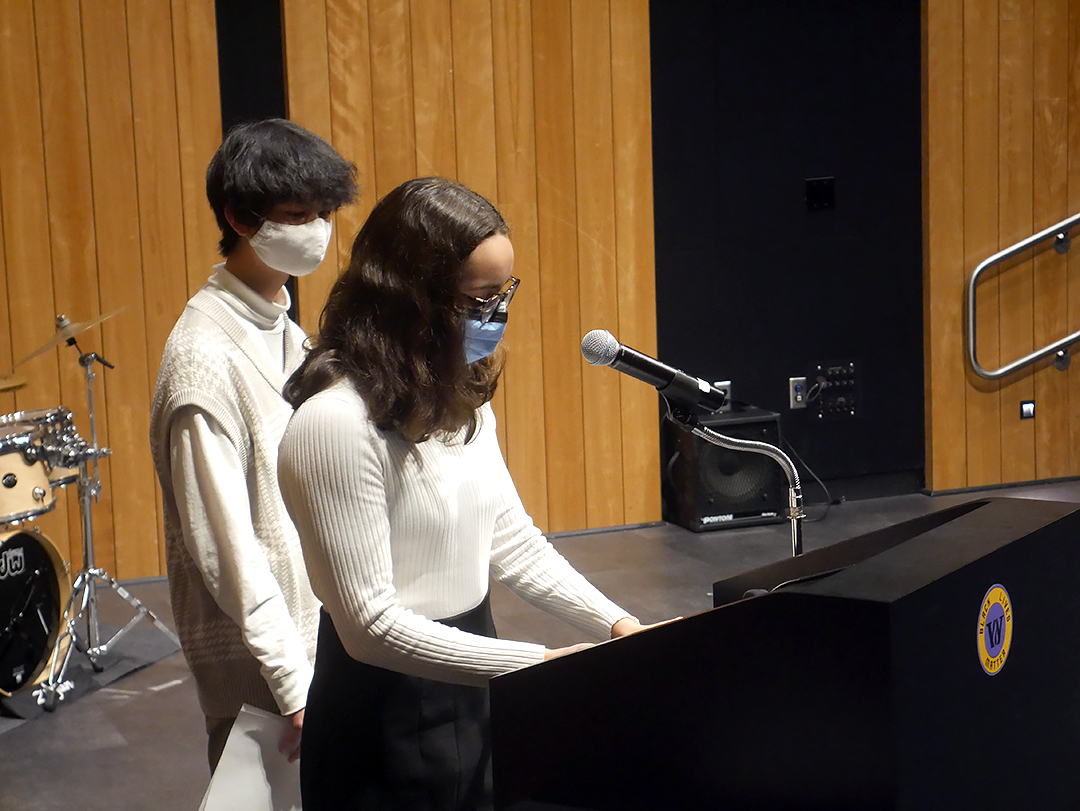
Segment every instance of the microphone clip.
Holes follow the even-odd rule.
[[[679,427],[688,432],[692,432],[701,425],[697,409],[692,408],[677,402],[671,400],[665,396],[664,398],[667,405],[668,417]]]

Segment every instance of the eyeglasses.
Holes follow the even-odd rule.
[[[465,310],[465,315],[482,323],[494,322],[505,323],[507,319],[507,309],[520,282],[519,278],[511,276],[509,286],[504,290],[494,295],[484,299],[467,296],[472,302]]]

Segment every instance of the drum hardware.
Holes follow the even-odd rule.
[[[48,461],[42,453],[41,440],[41,425],[33,419],[49,412],[19,412],[15,414],[0,417],[0,525],[20,523],[25,520],[31,520],[55,508],[56,498],[48,477],[49,472]]]
[[[53,339],[24,359],[20,364],[51,348],[65,343],[77,350],[86,381],[90,437],[89,442],[77,436],[54,431],[50,441],[43,441],[35,455],[45,455],[52,468],[64,471],[77,470],[78,497],[82,524],[83,566],[76,574],[62,616],[64,627],[49,658],[47,677],[40,684],[38,701],[47,711],[54,711],[66,693],[65,678],[74,649],[85,655],[96,672],[105,669],[99,661],[115,643],[144,618],[149,618],[159,630],[179,646],[179,641],[175,633],[146,606],[124,588],[105,570],[94,564],[92,503],[100,500],[101,485],[97,460],[112,453],[109,448],[99,448],[97,441],[93,390],[94,362],[108,368],[115,367],[97,353],[83,353],[75,339],[75,335],[117,314],[118,310],[86,322],[74,324],[61,314],[56,316],[57,332]],[[100,584],[110,587],[135,610],[135,616],[107,640],[102,641],[98,619],[97,589]],[[80,620],[85,620],[85,636],[79,629]]]

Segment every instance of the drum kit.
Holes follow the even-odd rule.
[[[48,350],[64,344],[76,348],[86,381],[90,441],[79,436],[71,411],[62,407],[0,415],[0,702],[22,690],[31,689],[38,705],[53,712],[71,685],[67,677],[74,652],[85,655],[96,673],[104,669],[100,661],[115,643],[145,617],[178,645],[177,635],[150,610],[94,562],[92,504],[100,499],[99,460],[112,452],[97,445],[93,399],[94,363],[114,367],[97,353],[82,353],[74,337],[116,314],[116,310],[82,323],[73,323],[63,316],[56,316],[56,332],[50,340],[13,366],[12,370]],[[56,507],[58,491],[70,485],[76,485],[81,517],[83,566],[71,580],[70,569],[53,543],[39,530],[24,525]],[[97,587],[107,585],[134,609],[135,616],[103,643],[99,624]],[[13,374],[0,379],[0,392],[26,385],[26,379]]]

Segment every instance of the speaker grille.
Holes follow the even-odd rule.
[[[771,481],[770,468],[777,463],[759,454],[732,451],[714,446],[707,446],[700,454],[702,485],[712,501],[722,502],[733,510],[751,509],[769,501],[768,495],[763,489],[763,485]]]
[[[787,481],[784,472],[772,458],[756,453],[722,448],[699,438],[666,421],[661,432],[662,457],[665,461],[663,485],[663,518],[693,531],[782,521]],[[706,424],[714,431],[736,439],[751,439],[777,446],[779,442],[779,417],[775,413],[751,408],[729,415],[714,415]]]

